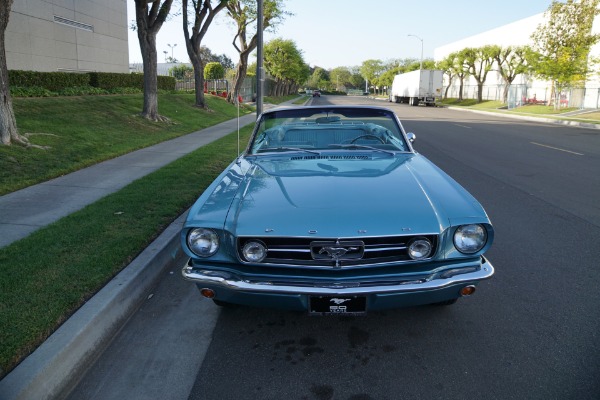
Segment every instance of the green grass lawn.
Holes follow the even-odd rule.
[[[292,94],[290,95],[278,97],[270,96],[265,96],[263,101],[265,102],[263,103],[274,104],[280,104],[284,102],[296,99],[300,96],[296,94]]]
[[[564,108],[556,109],[552,106],[540,105],[526,105],[515,108],[509,110],[514,113],[530,114],[537,115],[558,115],[578,110],[575,108]]]
[[[174,220],[186,210],[212,181],[237,155],[237,133],[235,132],[180,159],[110,195],[0,250],[0,379],[36,348],[74,312],[126,266]],[[12,146],[0,148],[0,162],[2,166],[2,188],[6,192],[25,185],[18,183],[23,180],[33,183],[92,164],[99,161],[230,119],[237,115],[237,109],[217,97],[209,99],[211,112],[193,107],[193,96],[170,94],[159,96],[159,111],[171,119],[171,123],[153,123],[138,117],[141,106],[141,96],[118,96],[67,98],[17,99],[17,122],[21,132],[49,133],[56,136],[39,135],[31,136],[32,143],[52,146],[49,150]],[[241,130],[241,140],[247,142],[252,126]]]
[[[487,110],[494,110],[499,108],[503,106],[503,103],[499,101],[491,101],[485,100],[478,104],[476,99],[464,99],[460,101],[457,99],[448,98],[438,102],[438,104],[446,106],[467,107],[476,109]]]
[[[143,104],[143,95],[93,96],[38,98],[17,98],[13,100],[19,132],[28,136],[33,144],[50,147],[48,149],[26,148],[19,146],[0,146],[0,195],[65,174],[102,161],[228,120],[236,117],[237,109],[223,99],[215,96],[206,96],[210,111],[194,107],[194,94],[159,94],[159,112],[170,119],[169,123],[152,122],[139,117]],[[247,106],[240,111],[245,114],[251,111]]]
[[[485,100],[479,103],[474,99],[466,99],[459,101],[456,99],[445,99],[437,104],[453,107],[461,107],[478,110],[495,112],[508,113],[519,115],[527,115],[553,119],[557,119],[600,124],[600,113],[596,112],[590,113],[585,113],[574,115],[566,115],[564,114],[579,110],[576,108],[561,108],[555,110],[553,106],[541,105],[526,105],[508,110],[504,107],[507,105],[499,101],[489,101]]]

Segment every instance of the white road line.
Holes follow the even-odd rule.
[[[530,143],[535,145],[552,149],[556,150],[573,154],[581,156],[585,155],[583,154],[568,150],[550,146],[534,142],[530,142]]]
[[[454,124],[456,125],[464,128],[471,129],[473,128],[471,127],[459,124]]]

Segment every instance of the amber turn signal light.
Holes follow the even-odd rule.
[[[476,288],[474,285],[464,286],[460,291],[460,295],[463,296],[469,296],[473,294],[475,292]]]
[[[200,291],[201,295],[209,299],[213,299],[215,297],[215,293],[212,289],[204,288],[202,289],[200,289]]]

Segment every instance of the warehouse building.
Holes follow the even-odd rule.
[[[531,35],[540,25],[545,23],[544,12],[524,19],[439,47],[434,50],[434,61],[440,61],[451,53],[469,47],[479,47],[487,45],[498,45],[502,47],[532,45]],[[552,96],[552,86],[549,82],[540,80],[528,75],[519,75],[510,87],[509,106],[517,106],[530,99],[535,99],[541,102],[549,102]],[[561,103],[565,106],[581,108],[600,108],[600,76],[597,72],[589,76],[584,88],[570,89],[561,94]],[[500,75],[495,69],[488,73],[482,96],[484,100],[501,100],[505,83]],[[471,77],[466,79],[462,98],[477,98],[477,85],[475,79]],[[458,78],[451,82],[448,97],[458,97]],[[591,50],[589,59],[600,57],[600,44],[596,44]],[[592,29],[594,33],[600,32],[600,18],[596,18]],[[445,84],[448,85],[447,76]]]
[[[126,0],[14,0],[11,10],[5,37],[5,44],[8,69],[15,70],[30,70],[46,72],[56,71],[73,72],[87,72],[91,71],[128,73],[128,32]]]

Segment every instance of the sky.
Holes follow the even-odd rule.
[[[304,61],[312,67],[318,66],[327,69],[343,66],[360,66],[365,60],[376,59],[384,61],[394,59],[420,59],[422,47],[424,58],[433,58],[435,49],[458,40],[546,11],[552,0],[337,0],[285,0],[285,10],[294,14],[285,19],[274,32],[264,32],[264,42],[277,38],[293,40],[303,55]],[[186,52],[182,28],[181,17],[174,17],[163,25],[157,36],[158,62],[165,62],[165,56],[172,56],[181,62],[188,62],[189,58]],[[214,20],[202,44],[216,54],[226,54],[235,64],[238,60],[238,54],[232,44],[235,31],[224,10]],[[129,63],[142,63],[142,58],[136,33],[129,30]],[[134,0],[127,0],[129,24],[135,20]],[[174,6],[172,11],[178,11],[180,6]]]

